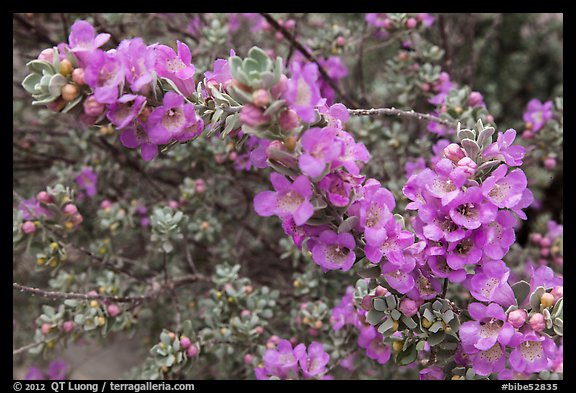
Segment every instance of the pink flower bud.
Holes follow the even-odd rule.
[[[308,334],[312,337],[317,337],[318,335],[318,330],[317,330],[313,328],[309,328],[308,330]]]
[[[287,88],[288,84],[288,78],[283,74],[282,74],[278,82],[271,89],[271,93],[274,98],[277,98],[281,96]]]
[[[92,95],[88,97],[87,97],[83,104],[84,112],[87,115],[93,117],[97,117],[104,113],[105,108],[105,104],[100,103],[96,101],[95,97]]]
[[[281,32],[277,32],[276,31],[275,36],[276,41],[282,41],[283,37],[284,37],[282,33]]]
[[[472,107],[475,107],[480,106],[484,103],[483,101],[483,97],[481,93],[476,91],[472,91],[468,99],[468,105]]]
[[[40,203],[47,204],[52,202],[53,201],[51,196],[46,192],[44,191],[42,191],[37,194],[36,198]]]
[[[100,205],[100,208],[104,209],[108,209],[112,207],[112,203],[111,201],[106,199],[107,200],[103,200]]]
[[[539,332],[544,330],[546,326],[546,324],[544,316],[540,313],[536,313],[531,317],[529,321],[530,325],[534,331]]]
[[[252,103],[257,106],[260,107],[265,107],[270,104],[270,95],[268,91],[264,89],[257,89],[259,90],[255,90],[252,94]]]
[[[287,30],[291,30],[295,28],[296,23],[294,19],[289,19],[284,23],[284,26]]]
[[[275,344],[278,344],[280,342],[280,338],[276,335],[272,335],[269,339],[269,342],[271,342]]]
[[[284,111],[280,114],[279,123],[280,127],[284,130],[291,130],[299,126],[300,122],[300,119],[297,113],[293,109],[289,109]]]
[[[553,157],[547,157],[544,161],[544,167],[548,170],[552,170],[556,167],[557,163],[555,158]]]
[[[563,286],[558,286],[554,287],[550,293],[551,293],[554,298],[554,302],[556,302],[561,298],[563,297]]]
[[[373,310],[372,309],[372,296],[368,295],[365,295],[362,300],[361,303],[362,307],[367,311]]]
[[[550,249],[548,248],[541,248],[540,253],[541,256],[544,257],[548,257],[550,253]]]
[[[559,256],[554,259],[554,263],[559,266],[563,266],[563,257],[561,256]]]
[[[344,37],[342,36],[338,36],[335,41],[336,45],[341,47],[345,45],[346,41]]]
[[[460,168],[464,170],[464,171],[469,177],[474,175],[475,171],[476,171],[477,165],[472,159],[468,157],[463,157],[457,164],[458,168]]]
[[[443,152],[444,156],[455,164],[456,164],[462,159],[466,156],[464,151],[458,144],[452,143],[450,144],[444,148]]]
[[[542,237],[539,243],[541,247],[546,248],[550,247],[552,244],[552,242],[550,238],[548,237]]]
[[[85,84],[84,77],[85,73],[83,68],[77,68],[73,70],[72,75],[72,79],[77,85],[81,86]]]
[[[43,323],[41,327],[41,332],[45,335],[47,335],[50,331],[52,326],[50,324],[46,323]]]
[[[409,29],[414,29],[417,25],[417,20],[414,18],[409,18],[406,22],[406,27]]]
[[[375,288],[375,295],[378,296],[385,296],[389,291],[385,288],[379,285]]]
[[[542,236],[540,233],[533,233],[532,235],[531,233],[530,239],[532,242],[536,244],[540,244],[541,241],[543,237]]]
[[[421,84],[420,85],[420,89],[425,92],[426,92],[430,91],[430,87],[431,88],[429,83],[423,83]]]
[[[204,193],[206,188],[205,183],[203,179],[197,179],[195,182],[195,192],[200,193]]]
[[[53,48],[48,48],[41,51],[38,57],[38,60],[41,60],[46,61],[50,63],[52,63],[53,59]]]
[[[233,288],[232,284],[228,283],[226,283],[223,288],[224,288],[225,291],[229,291],[233,290]]]
[[[237,152],[233,151],[229,153],[229,157],[230,161],[235,161],[237,158]]]
[[[289,339],[290,343],[294,346],[298,343],[298,338],[294,336]]]
[[[199,351],[196,345],[192,345],[188,347],[186,352],[188,357],[191,358],[195,357],[198,355]]]
[[[31,234],[35,232],[36,228],[35,224],[34,223],[30,221],[27,221],[22,224],[22,231],[26,234]]]
[[[243,317],[247,317],[251,315],[251,311],[246,309],[241,311],[241,316]]]
[[[389,30],[393,27],[392,21],[390,19],[386,19],[383,21],[383,25],[384,29]]]
[[[78,214],[74,214],[71,218],[72,223],[76,225],[77,225],[83,222],[83,217],[82,215],[77,213]]]
[[[253,361],[254,358],[253,355],[248,353],[249,354],[244,355],[243,360],[244,364],[249,365],[251,365]]]
[[[112,317],[115,317],[120,314],[120,310],[118,306],[115,304],[111,304],[107,306],[107,310],[108,314]]]
[[[271,119],[264,115],[262,109],[256,106],[251,104],[246,104],[242,109],[240,113],[240,121],[245,124],[251,127],[257,127],[266,123]]]
[[[190,338],[189,338],[186,336],[182,336],[180,339],[180,344],[182,348],[186,350],[188,348],[189,348],[192,343],[191,342]]]
[[[77,206],[73,204],[67,204],[63,209],[63,213],[66,215],[72,215],[77,213],[78,211]]]
[[[63,323],[62,328],[65,333],[69,333],[70,332],[74,329],[75,325],[76,324],[72,321],[67,321]]]
[[[258,326],[255,328],[255,332],[259,335],[260,335],[264,333],[264,328],[262,326]]]
[[[530,140],[534,138],[535,137],[535,133],[529,130],[524,130],[522,134],[522,138],[525,140]]]
[[[488,123],[492,123],[494,122],[494,118],[491,114],[487,114],[489,115],[486,115],[486,122]]]
[[[508,322],[515,328],[519,328],[524,325],[525,322],[527,318],[527,312],[523,309],[518,309],[509,313],[508,318]]]
[[[170,200],[168,204],[168,206],[172,209],[178,209],[179,205],[179,203],[178,202],[174,200]]]
[[[400,303],[399,309],[405,316],[410,317],[416,314],[418,310],[418,304],[413,300],[409,298],[404,298]]]
[[[269,49],[265,50],[265,51],[268,57],[272,58],[272,59],[276,58],[276,55],[274,50],[272,49]]]

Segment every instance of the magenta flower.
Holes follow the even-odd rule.
[[[298,360],[290,342],[283,339],[277,345],[276,349],[267,349],[263,357],[264,368],[259,371],[258,368],[255,370],[257,379],[268,379],[266,375],[274,375],[282,379],[289,377],[295,378],[298,374]]]
[[[350,116],[347,108],[341,103],[337,103],[328,107],[328,105],[324,104],[318,108],[319,112],[323,114],[328,124],[327,126],[340,129],[343,129],[345,123],[349,120]]]
[[[465,265],[473,265],[479,262],[482,257],[482,250],[479,246],[481,243],[481,238],[478,233],[472,233],[472,231],[468,231],[467,236],[463,239],[459,241],[450,243],[446,251],[446,261],[450,268],[457,270],[465,267]]]
[[[188,97],[192,95],[195,91],[195,85],[194,80],[195,68],[191,63],[191,53],[189,47],[184,43],[177,41],[178,54],[170,47],[163,45],[156,46],[156,58],[155,69],[158,75],[173,81],[182,94]]]
[[[438,279],[432,277],[428,271],[421,268],[416,268],[411,273],[414,279],[415,284],[411,291],[407,293],[409,297],[416,300],[421,299],[429,300],[435,297],[440,293],[441,289],[441,285]]]
[[[214,62],[213,71],[206,71],[204,74],[208,85],[209,81],[213,81],[219,83],[225,86],[233,79],[230,71],[228,61],[225,59],[218,59]],[[235,56],[234,50],[231,50],[230,57]]]
[[[354,324],[356,317],[356,310],[353,304],[353,297],[354,289],[352,286],[348,286],[345,294],[342,298],[339,304],[331,310],[330,323],[332,324],[332,328],[336,331],[340,330],[344,325]]]
[[[506,210],[499,210],[495,220],[482,226],[483,237],[483,243],[480,248],[489,259],[496,260],[502,259],[507,253],[509,249],[515,241],[515,232],[514,228],[516,224],[516,219],[513,214]]]
[[[184,142],[192,139],[201,134],[203,127],[203,121],[198,116],[195,111],[194,105],[185,103],[184,98],[180,95],[173,92],[167,92],[164,97],[163,101],[163,105],[155,109],[150,115],[148,120],[149,126],[148,134],[152,143],[157,144],[166,144],[172,141]]]
[[[50,380],[65,380],[68,372],[68,367],[67,363],[63,360],[54,360],[49,364],[47,372],[48,376]]]
[[[86,166],[75,179],[76,183],[85,191],[87,196],[91,197],[95,196],[96,192],[97,183],[98,177],[96,173],[90,168]]]
[[[329,202],[335,206],[341,207],[349,205],[350,199],[351,191],[360,185],[365,176],[353,176],[341,171],[335,171],[325,176],[318,184],[319,189],[324,192],[325,192],[328,198]]]
[[[303,152],[299,158],[299,166],[302,171],[302,173],[312,178],[317,178],[323,173],[325,169],[331,165],[334,160],[338,158],[341,154],[343,147],[342,143],[336,138],[338,131],[336,128],[312,128],[306,131],[302,137],[301,141]]]
[[[89,23],[83,20],[78,20],[72,25],[69,37],[69,45],[70,51],[75,53],[76,56],[79,56],[85,63],[84,55],[94,51],[106,43],[110,38],[110,34],[102,33],[97,35],[93,26]]]
[[[391,211],[393,211],[395,204],[395,200],[393,194],[385,188],[380,188],[371,196],[359,202],[359,210],[358,208],[360,226],[363,228],[366,244],[372,247],[378,247],[382,246],[387,237],[387,233],[385,227],[391,220],[394,221]],[[386,253],[388,249],[382,251]]]
[[[387,283],[394,289],[403,294],[410,292],[414,288],[415,284],[415,280],[411,273],[415,266],[403,265],[405,266],[399,266],[389,263],[384,263],[381,268],[383,277],[385,278]]]
[[[510,286],[507,282],[510,274],[510,270],[502,260],[485,262],[482,266],[481,270],[477,270],[476,274],[471,277],[469,288],[473,297],[480,301],[495,302],[505,307],[515,304],[514,294]]]
[[[507,317],[502,307],[492,302],[487,306],[480,303],[471,303],[468,307],[469,312],[474,321],[469,321],[462,324],[459,331],[460,338],[465,347],[471,345],[480,350],[487,350],[493,347],[497,342],[503,345],[507,345],[515,333],[514,328],[506,321]]]
[[[527,180],[523,171],[519,169],[515,169],[506,175],[508,169],[507,165],[502,164],[483,182],[481,187],[484,197],[500,208],[511,208],[518,204],[522,198],[522,195],[527,185]]]
[[[417,17],[417,19],[421,21],[425,27],[429,27],[434,23],[435,19],[436,18],[432,15],[428,13],[419,13]]]
[[[443,278],[447,278],[451,282],[459,283],[464,281],[466,278],[466,272],[463,268],[455,269],[449,266],[444,255],[437,255],[433,256],[429,256],[427,262],[427,263],[435,277]]]
[[[133,123],[144,107],[146,103],[146,99],[144,96],[128,94],[125,94],[114,103],[110,105],[109,110],[106,116],[116,127],[118,129],[122,129]]]
[[[134,126],[127,127],[120,135],[119,139],[124,146],[128,148],[136,148],[140,147],[142,157],[145,161],[149,161],[156,157],[158,153],[158,146],[151,142],[145,125],[136,127]]]
[[[384,342],[383,336],[378,332],[374,326],[368,325],[370,326],[359,326],[359,334],[357,342],[359,347],[366,349],[366,356],[377,361],[377,363],[382,365],[387,363],[391,356],[391,348],[387,345]]]
[[[454,200],[457,197],[462,194],[461,188],[466,180],[466,176],[462,172],[453,170],[455,169],[454,163],[447,159],[442,159],[435,165],[435,171],[425,169],[418,175],[423,178],[425,182],[425,186],[427,191],[436,198],[440,198],[443,206],[448,204]]]
[[[490,349],[473,351],[469,355],[471,359],[473,368],[476,374],[483,376],[489,375],[493,373],[498,373],[504,370],[506,362],[506,355],[504,346],[499,343],[495,343]]]
[[[442,206],[439,200],[430,198],[427,203],[421,206],[418,211],[417,220],[422,221],[422,234],[426,239],[437,242],[445,239],[448,242],[458,242],[466,236],[467,232],[465,229],[454,223],[449,214],[450,210],[448,207]]]
[[[469,187],[460,195],[453,200],[450,204],[450,216],[455,223],[469,229],[474,229],[478,228],[483,224],[489,223],[495,219],[498,208],[492,204],[484,202],[482,192],[479,187]]]
[[[318,242],[312,249],[312,257],[315,263],[322,267],[324,271],[340,269],[344,271],[349,271],[356,259],[354,251],[356,243],[354,237],[349,233],[342,233],[338,234],[330,230],[326,230],[319,235]]]
[[[304,344],[300,344],[294,348],[294,352],[298,359],[299,364],[302,370],[303,376],[307,378],[313,377],[326,372],[326,366],[331,358],[324,350],[323,344],[317,342],[313,342],[309,345],[307,353]]]
[[[544,335],[540,336],[533,332],[529,332],[523,336],[518,344],[509,357],[510,366],[517,372],[532,373],[536,373],[541,371],[547,369],[549,362],[554,361],[557,349],[555,344],[548,336]]]
[[[553,105],[552,101],[547,101],[543,103],[539,100],[535,98],[529,101],[526,112],[524,113],[523,118],[527,128],[534,132],[538,132],[553,116]]]
[[[440,367],[432,366],[433,367],[428,367],[423,369],[419,371],[419,379],[422,380],[443,380],[445,376],[444,372]]]
[[[271,173],[271,181],[275,191],[264,191],[257,194],[254,200],[254,207],[257,213],[262,216],[267,216],[276,215],[282,218],[287,217],[292,217],[297,225],[302,225],[314,214],[314,209],[310,199],[312,192],[311,184],[307,177],[303,176],[299,176],[292,183],[282,175],[275,173]]]
[[[118,54],[124,63],[126,74],[126,78],[132,91],[146,93],[149,89],[153,80],[153,75],[155,64],[155,58],[156,54],[154,45],[150,46],[146,46],[141,38],[137,37],[130,40],[125,40],[121,42],[118,48]]]
[[[54,215],[48,210],[41,206],[40,202],[34,197],[33,197],[29,199],[23,199],[19,204],[17,208],[22,214],[22,218],[25,220],[35,220],[41,217],[41,216],[45,216],[49,218]]]
[[[350,134],[342,130],[338,130],[338,136],[344,145],[341,155],[332,163],[332,169],[342,166],[352,175],[360,175],[360,168],[357,163],[359,161],[364,163],[368,162],[370,158],[370,154],[364,144],[356,142]]]
[[[518,166],[522,165],[522,160],[525,154],[525,148],[520,145],[512,145],[516,136],[516,131],[513,129],[508,129],[505,133],[499,132],[498,135],[497,141],[485,148],[482,154],[483,157],[489,159],[500,159],[510,166]]]
[[[84,77],[84,82],[94,90],[94,97],[98,102],[106,104],[113,104],[117,99],[119,95],[119,85],[124,81],[125,73],[125,69],[121,60],[114,54],[97,50],[90,56],[90,60],[85,68]]]
[[[365,247],[365,253],[368,260],[373,263],[379,263],[383,257],[395,265],[401,266],[405,263],[403,252],[404,249],[414,243],[414,235],[411,231],[402,230],[397,222],[391,216],[386,220],[383,227],[384,241],[378,246],[372,246],[368,244]],[[385,214],[382,218],[386,219]],[[375,239],[378,239],[375,234]]]
[[[39,368],[33,366],[28,369],[28,370],[24,378],[24,380],[45,380],[46,376],[41,372]]]
[[[314,63],[309,63],[302,67],[300,63],[296,62],[292,62],[291,67],[291,72],[292,78],[288,80],[288,85],[284,97],[288,103],[291,109],[295,110],[302,120],[309,123],[313,121],[316,117],[315,112],[315,106],[318,105],[321,98],[319,87],[317,83],[318,75],[318,66]]]

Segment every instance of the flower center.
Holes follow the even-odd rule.
[[[521,354],[527,361],[532,362],[536,360],[541,359],[543,355],[542,343],[537,341],[526,341],[521,345],[520,350]]]

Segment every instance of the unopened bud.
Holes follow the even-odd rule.
[[[518,310],[511,311],[508,316],[508,322],[515,328],[519,328],[523,326],[527,318],[527,313],[525,310],[521,309],[516,309]]]
[[[469,157],[465,157],[460,160],[459,160],[457,164],[458,168],[462,168],[468,177],[473,176],[477,168],[477,164],[470,158]]]
[[[71,84],[67,84],[62,88],[61,93],[62,99],[67,102],[68,102],[72,101],[77,98],[79,94],[79,90],[78,89],[75,85]]]
[[[452,143],[447,146],[443,149],[444,156],[455,164],[456,164],[462,159],[466,156],[465,152],[460,145],[453,143]]]
[[[22,231],[26,234],[31,234],[35,232],[36,228],[35,224],[34,223],[30,221],[27,221],[22,224]]]
[[[550,293],[545,293],[541,296],[540,300],[540,304],[544,307],[547,308],[552,306],[554,304],[555,300],[554,295],[553,295]]]
[[[529,322],[531,327],[534,331],[539,332],[544,330],[546,326],[545,317],[540,313],[536,313],[531,317]]]

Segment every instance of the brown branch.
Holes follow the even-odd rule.
[[[311,53],[285,28],[281,25],[268,13],[260,13],[267,21],[272,26],[278,31],[300,52],[306,57],[306,59],[314,63],[318,66],[319,72],[326,81],[342,99],[347,106],[352,107],[358,107],[359,105],[356,101],[344,94],[336,83],[329,75],[325,69],[320,63],[318,59]]]
[[[393,108],[352,109],[348,109],[349,114],[355,116],[395,116],[399,117],[416,119],[426,121],[436,122],[449,127],[454,127],[455,125],[449,121],[440,118],[432,115],[416,112],[413,110],[407,111],[398,109],[391,107]]]
[[[43,344],[47,343],[47,340],[42,340],[44,341],[35,342],[21,347],[17,349],[13,350],[13,356]]]
[[[36,26],[32,24],[21,15],[14,13],[12,18],[21,25],[26,28],[27,31],[32,31],[36,37],[38,39],[42,42],[49,44],[51,46],[56,46],[58,43],[50,38],[48,35],[43,32],[39,31],[39,30]]]

